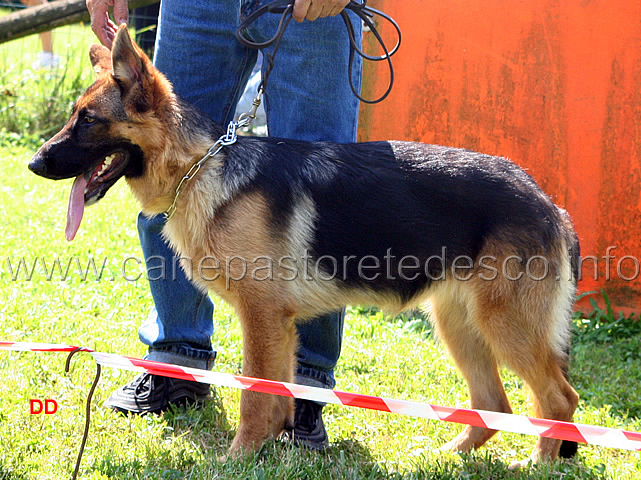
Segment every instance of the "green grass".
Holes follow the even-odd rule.
[[[94,399],[91,430],[80,473],[83,479],[380,479],[574,479],[637,479],[641,477],[640,453],[582,445],[575,460],[534,467],[517,473],[508,471],[507,465],[528,455],[535,442],[535,437],[502,433],[473,455],[440,454],[438,448],[463,428],[458,425],[344,407],[328,406],[324,415],[332,446],[320,454],[291,449],[275,442],[268,443],[255,458],[224,463],[217,460],[227,449],[238,423],[239,390],[219,388],[213,401],[201,410],[176,410],[161,417],[125,418],[112,413],[101,406],[112,390],[133,378],[131,373],[105,369]],[[16,98],[24,97],[20,112],[0,111],[0,159],[3,175],[0,196],[0,340],[70,343],[139,357],[146,353],[135,332],[152,303],[144,280],[126,281],[121,274],[122,263],[130,255],[141,256],[135,229],[136,205],[123,184],[115,186],[101,203],[88,209],[76,240],[68,244],[63,237],[69,181],[50,182],[30,174],[25,167],[46,128],[29,123],[53,88],[46,78],[31,78],[27,63],[0,74],[4,83],[35,82],[41,89],[15,89]],[[0,479],[70,479],[79,445],[84,418],[84,401],[93,377],[93,362],[81,354],[74,359],[70,376],[63,373],[65,354],[0,353]],[[342,357],[337,370],[338,389],[452,406],[468,406],[465,383],[421,316],[389,319],[375,310],[353,308],[347,317]],[[634,319],[595,309],[584,322],[577,315],[571,378],[582,399],[575,419],[582,422],[641,432],[641,334]],[[218,350],[217,371],[240,373],[240,329],[231,309],[217,300],[214,343]],[[45,258],[48,266],[58,257],[64,267],[69,259],[78,258],[84,269],[91,257],[99,266],[107,259],[100,282],[91,271],[86,279],[74,267],[64,282],[56,272],[49,281],[40,263],[29,280],[16,274],[15,267],[22,257],[30,268],[35,258]],[[518,378],[505,371],[504,384],[516,413],[528,415],[527,393]],[[68,78],[81,78],[86,87],[92,74],[84,51],[72,55]],[[57,414],[46,416],[29,415],[30,398],[53,398],[60,404]],[[64,84],[61,103],[73,101],[75,87]],[[10,133],[7,125],[19,116],[24,129]],[[134,277],[140,270],[131,262],[126,275]],[[83,42],[93,40],[81,30]]]

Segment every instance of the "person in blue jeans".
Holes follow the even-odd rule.
[[[344,22],[338,15],[349,1],[345,0],[294,0],[293,18],[299,23],[291,22],[281,42],[265,95],[265,103],[269,134],[276,137],[313,141],[319,140],[346,143],[356,141],[359,102],[350,89],[348,75],[349,42]],[[154,60],[155,65],[172,82],[177,93],[223,125],[231,120],[257,58],[257,51],[241,45],[234,36],[239,22],[269,0],[163,0],[161,4]],[[210,370],[216,356],[211,343],[214,305],[211,300],[188,281],[179,268],[176,274],[155,278],[153,273],[174,264],[174,253],[159,235],[165,222],[162,216],[150,218],[140,215],[138,219],[138,231],[147,266],[154,305],[149,316],[139,330],[139,337],[149,348],[147,359]],[[342,310],[298,326],[299,343],[298,364],[295,381],[301,384],[329,388],[335,386],[334,369],[340,354],[344,314]],[[139,414],[161,412],[171,405],[199,402],[209,397],[209,385],[143,374],[112,394],[106,404],[117,411]],[[307,400],[296,400],[295,428],[290,435],[295,444],[317,449],[325,448],[329,443],[322,419],[322,405]],[[93,30],[104,45],[110,48],[118,25],[128,21],[127,0],[87,0]],[[253,41],[262,42],[274,36],[280,15],[265,14],[248,31]],[[360,89],[361,59],[356,57],[353,70],[353,84]],[[361,40],[361,22],[354,16],[352,20],[359,44]],[[109,19],[107,6],[113,6],[114,22]]]

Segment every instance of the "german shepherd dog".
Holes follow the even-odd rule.
[[[208,275],[187,271],[197,286],[216,293],[235,308],[243,328],[243,375],[292,382],[297,342],[294,324],[351,304],[377,305],[393,313],[431,302],[431,320],[468,383],[472,408],[503,412],[512,412],[497,369],[504,364],[523,378],[532,391],[536,416],[571,422],[579,397],[567,380],[570,314],[576,287],[579,242],[566,212],[555,206],[526,173],[506,159],[448,147],[402,142],[339,144],[270,138],[241,137],[205,162],[199,172],[181,187],[174,215],[169,218],[162,232],[178,255],[208,269]],[[174,201],[179,181],[225,131],[172,92],[172,86],[131,39],[122,25],[111,50],[94,44],[89,54],[98,78],[77,101],[67,125],[36,152],[28,168],[37,174],[54,180],[76,177],[69,201],[67,237],[71,239],[77,232],[84,206],[97,202],[118,179],[124,176],[146,216],[163,215]],[[233,455],[257,450],[265,440],[293,424],[293,401],[289,398],[245,391],[241,393],[240,424],[230,450]],[[485,443],[496,431],[469,426],[444,447],[466,452]],[[531,457],[534,462],[572,454],[572,445],[550,438],[540,438]]]

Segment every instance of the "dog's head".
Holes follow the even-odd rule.
[[[91,45],[90,58],[98,78],[75,103],[71,117],[63,129],[41,147],[31,160],[28,168],[38,175],[54,180],[75,178],[69,200],[66,233],[67,240],[73,239],[80,225],[85,205],[96,203],[123,175],[130,181],[140,177],[154,167],[146,163],[146,157],[151,155],[147,145],[155,141],[157,145],[165,127],[160,125],[155,113],[161,100],[167,103],[167,97],[171,97],[171,87],[164,77],[155,69],[147,56],[132,41],[125,26],[121,26],[114,40],[112,52],[102,45]]]

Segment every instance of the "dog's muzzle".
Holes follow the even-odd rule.
[[[47,163],[42,155],[36,153],[31,160],[28,165],[29,170],[38,175],[43,177],[47,177]]]

